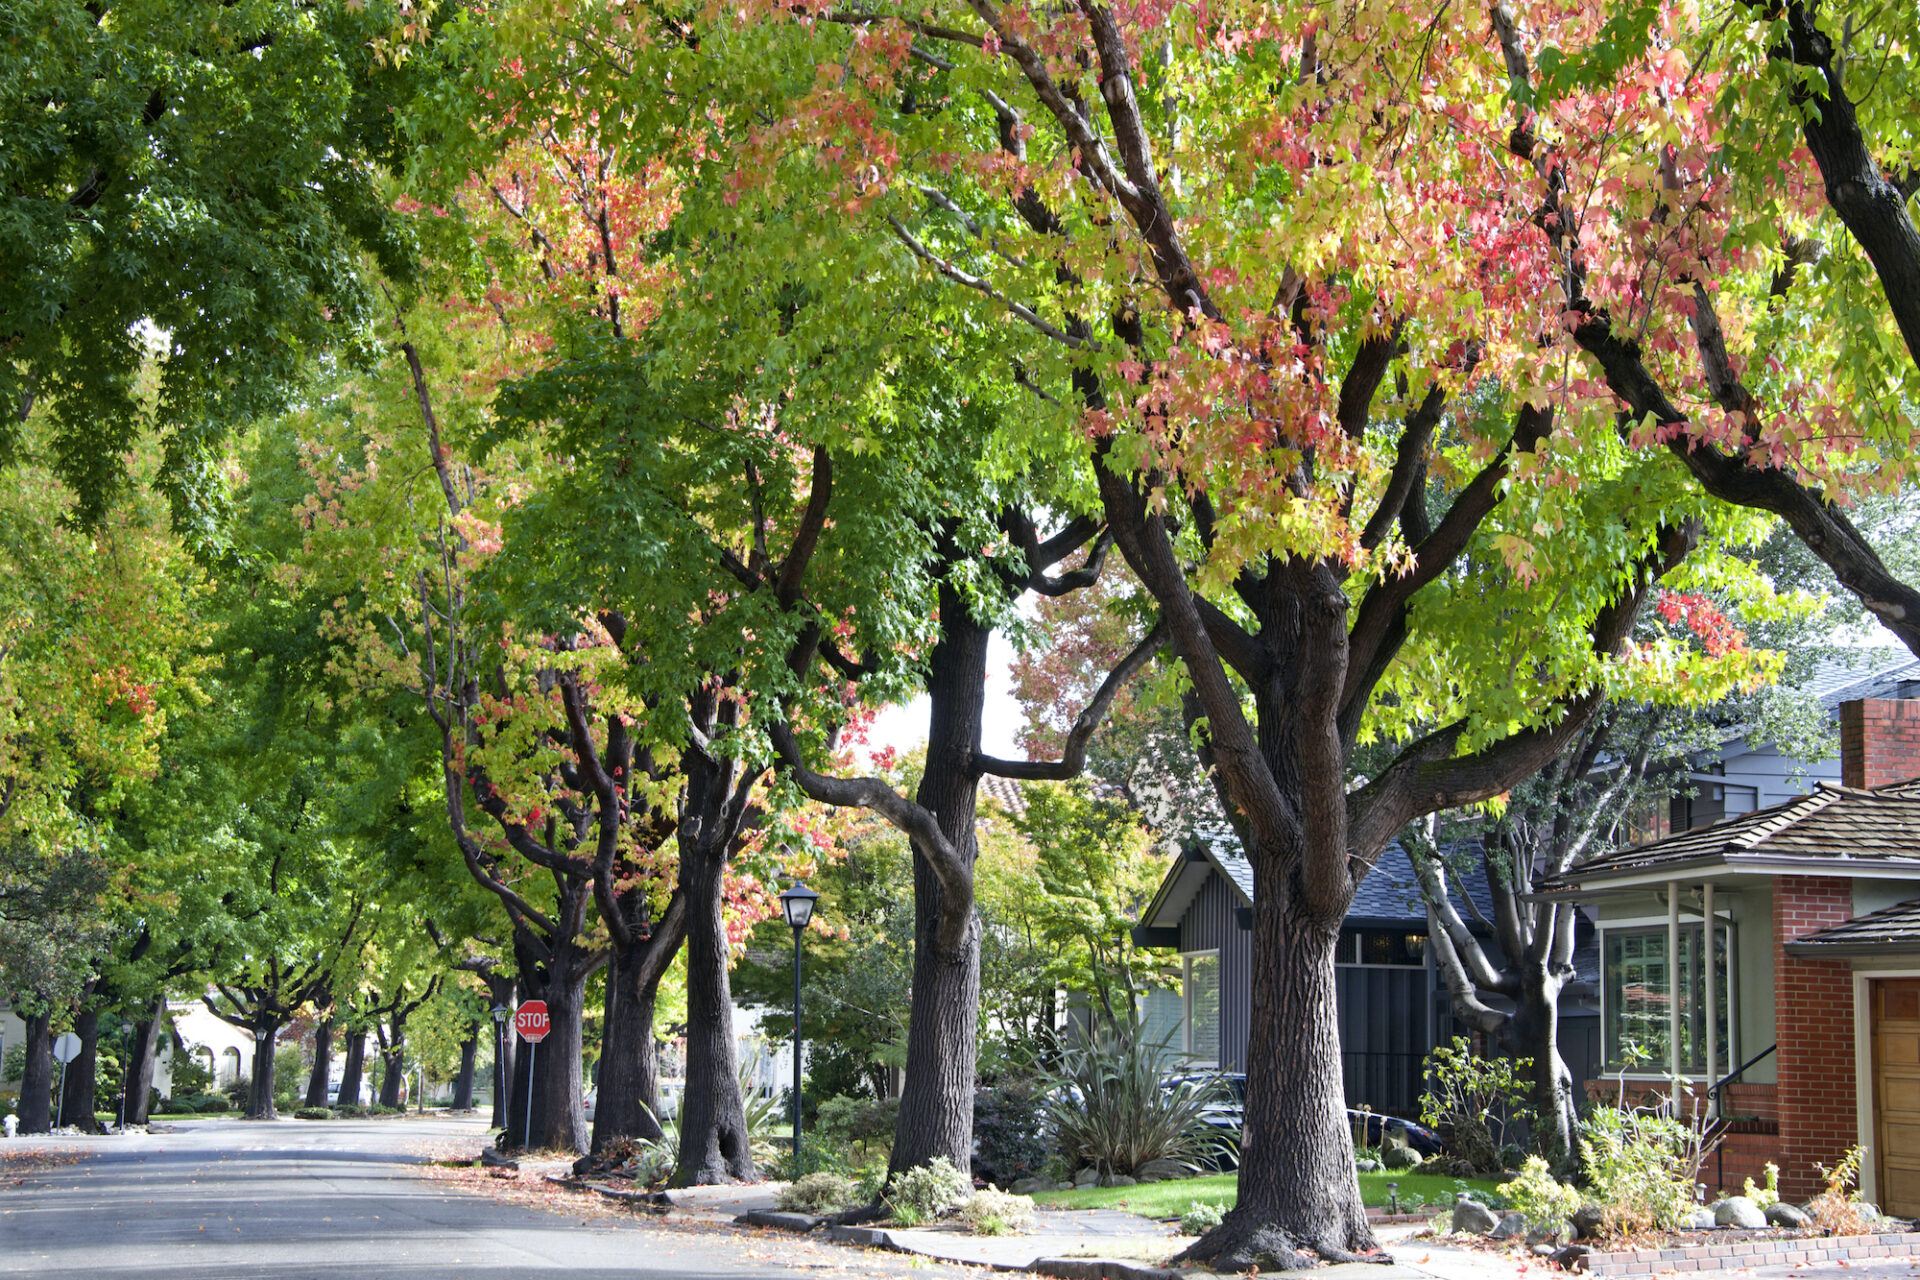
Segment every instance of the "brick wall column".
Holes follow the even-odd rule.
[[[1783,944],[1853,917],[1851,883],[1847,878],[1782,875],[1774,879],[1774,955],[1780,1167],[1782,1199],[1804,1201],[1818,1188],[1817,1164],[1832,1166],[1857,1140],[1852,967],[1846,961],[1810,960],[1785,953]]]
[[[1843,785],[1861,788],[1877,788],[1920,777],[1920,699],[1866,699],[1842,703],[1839,708]]]

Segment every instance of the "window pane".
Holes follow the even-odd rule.
[[[1683,1072],[1698,1074],[1705,1069],[1703,925],[1681,925],[1679,956],[1669,958],[1667,929],[1607,930],[1604,954],[1606,1007],[1605,1050],[1609,1069],[1624,1067],[1630,1045],[1640,1049],[1637,1069],[1652,1075],[1670,1070],[1671,1002],[1677,989],[1680,1006],[1680,1065]],[[1717,1028],[1716,1069],[1722,1076],[1730,1068],[1735,1050],[1732,1038],[1730,975],[1730,930],[1722,925],[1715,930]]]
[[[1197,956],[1189,958],[1187,976],[1188,1051],[1194,1058],[1217,1065],[1220,1057],[1220,1007],[1219,964],[1217,956]]]
[[[1147,1044],[1164,1046],[1169,1052],[1178,1053],[1182,1046],[1184,1004],[1181,992],[1165,989],[1155,989],[1148,992],[1142,999],[1142,1030]]]

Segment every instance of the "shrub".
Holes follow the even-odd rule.
[[[1694,1209],[1694,1175],[1698,1161],[1689,1159],[1692,1134],[1687,1126],[1669,1116],[1608,1108],[1597,1109],[1581,1124],[1580,1146],[1593,1198],[1605,1212],[1605,1227],[1612,1235],[1678,1227]]]
[[[961,1203],[957,1212],[958,1219],[974,1234],[993,1236],[1022,1233],[1030,1229],[1034,1219],[1034,1205],[1030,1197],[1002,1192],[990,1187],[974,1193]]]
[[[367,1113],[366,1109],[357,1104],[345,1103],[333,1107],[333,1114],[338,1117],[355,1118],[364,1117]]]
[[[1044,1167],[1051,1153],[1042,1094],[1029,1084],[1004,1084],[975,1092],[973,1130],[977,1145],[972,1163],[974,1175],[991,1184],[1008,1185],[1021,1178],[1033,1176]]]
[[[856,1186],[852,1180],[839,1174],[828,1172],[817,1172],[807,1174],[789,1185],[778,1197],[777,1206],[780,1210],[817,1215],[833,1213],[858,1203]]]
[[[1744,1183],[1743,1194],[1763,1210],[1779,1202],[1778,1181],[1779,1167],[1771,1161],[1765,1164],[1765,1187],[1757,1187],[1751,1178],[1746,1179]]]
[[[847,1146],[821,1134],[805,1138],[797,1164],[790,1144],[778,1146],[761,1165],[769,1177],[793,1183],[811,1174],[825,1173],[851,1177],[856,1169],[847,1156]]]
[[[213,1085],[213,1073],[190,1053],[176,1053],[171,1060],[171,1086],[174,1096],[203,1093]]]
[[[1530,1228],[1542,1230],[1554,1228],[1566,1222],[1585,1202],[1579,1190],[1555,1180],[1547,1162],[1538,1155],[1525,1158],[1517,1177],[1498,1188],[1499,1193],[1513,1209],[1524,1215]]]
[[[1225,1215],[1225,1203],[1192,1201],[1180,1220],[1180,1230],[1184,1235],[1199,1236],[1221,1225]]]
[[[1231,1144],[1209,1120],[1209,1109],[1225,1099],[1224,1087],[1217,1081],[1184,1080],[1176,1084],[1163,1084],[1166,1047],[1144,1041],[1136,1029],[1110,1045],[1073,1047],[1062,1052],[1062,1068],[1052,1075],[1044,1109],[1062,1154],[1109,1173],[1131,1173],[1152,1160],[1172,1160],[1198,1172],[1202,1165],[1219,1157]]]
[[[244,1080],[237,1080],[220,1091],[228,1099],[231,1109],[245,1110],[248,1105],[251,1093],[251,1086],[249,1082]]]
[[[333,1113],[330,1109],[323,1107],[302,1107],[292,1112],[295,1118],[307,1120],[328,1120],[333,1118]]]
[[[1859,1234],[1868,1228],[1870,1220],[1858,1200],[1858,1191],[1854,1186],[1863,1157],[1863,1150],[1856,1145],[1832,1167],[1817,1166],[1826,1185],[1807,1205],[1816,1225],[1838,1234]]]
[[[1437,1046],[1427,1058],[1428,1090],[1422,1105],[1422,1121],[1441,1135],[1452,1155],[1469,1163],[1475,1172],[1493,1172],[1502,1168],[1501,1147],[1508,1145],[1507,1128],[1532,1117],[1527,1101],[1530,1086],[1523,1074],[1531,1068],[1531,1060],[1475,1056],[1465,1037],[1456,1037],[1449,1046]]]
[[[369,1114],[381,1116],[405,1115],[405,1107],[376,1104],[369,1109]]]
[[[885,1199],[894,1221],[904,1226],[911,1226],[940,1217],[968,1198],[972,1192],[971,1179],[944,1157],[936,1157],[930,1163],[895,1174],[888,1184]]]
[[[818,1107],[813,1131],[829,1141],[830,1148],[837,1158],[835,1163],[823,1166],[843,1171],[873,1162],[885,1163],[889,1156],[899,1105],[897,1099],[878,1100],[850,1095],[837,1095],[822,1100]]]

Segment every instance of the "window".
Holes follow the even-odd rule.
[[[1140,1013],[1142,1033],[1146,1043],[1165,1047],[1170,1054],[1184,1051],[1185,998],[1182,992],[1163,988],[1148,990],[1140,1000]]]
[[[1678,992],[1681,1020],[1680,1068],[1695,1074],[1705,1071],[1705,978],[1701,957],[1705,928],[1699,923],[1680,926],[1678,960],[1669,957],[1667,928],[1608,929],[1604,934],[1605,1046],[1609,1070],[1623,1067],[1629,1046],[1636,1046],[1644,1055],[1638,1068],[1651,1073],[1665,1072],[1670,1062],[1670,1010],[1674,992]],[[1716,1022],[1716,1070],[1724,1074],[1736,1057],[1731,1032],[1730,927],[1721,924],[1715,930]]]
[[[1417,967],[1424,965],[1427,940],[1425,934],[1381,929],[1350,929],[1344,931],[1337,943],[1336,963],[1346,965]]]
[[[1220,1058],[1220,977],[1218,953],[1206,953],[1184,957],[1184,988],[1186,1039],[1185,1050],[1188,1056],[1202,1062],[1218,1065]]]

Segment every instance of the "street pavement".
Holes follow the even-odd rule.
[[[518,1280],[650,1280],[916,1275],[947,1279],[980,1274],[916,1259],[750,1233],[558,1211],[496,1200],[423,1175],[421,1150],[462,1144],[469,1155],[483,1146],[487,1132],[479,1120],[408,1120],[252,1123],[234,1120],[188,1121],[163,1134],[40,1140],[41,1150],[85,1154],[79,1162],[0,1180],[0,1275],[86,1275],[92,1277],[216,1277],[220,1280],[479,1280],[510,1276]],[[27,1144],[0,1140],[0,1158]]]

